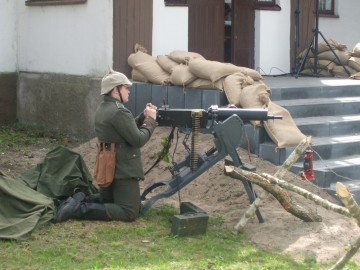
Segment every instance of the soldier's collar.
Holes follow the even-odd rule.
[[[115,103],[118,108],[124,108],[124,106],[119,100],[114,98],[110,96],[104,96],[104,101],[112,102],[116,102]]]
[[[116,100],[115,102],[117,107],[120,108],[124,108],[124,106],[120,101]]]

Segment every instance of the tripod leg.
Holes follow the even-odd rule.
[[[319,32],[319,33],[323,39],[334,55],[338,61],[342,66],[345,71],[348,75],[348,76],[352,76],[351,75],[350,73],[342,63],[338,56],[333,49],[329,43],[320,31]]]
[[[255,200],[256,198],[256,194],[254,190],[253,189],[252,183],[249,181],[243,181],[244,186],[248,196],[251,205]],[[259,209],[257,208],[255,212],[258,219],[259,223],[264,223],[264,220],[261,214]]]
[[[296,75],[296,79],[299,75],[299,74],[303,68],[306,60],[308,57],[310,50],[312,47],[314,42],[314,38],[312,38],[312,41],[307,49],[307,50],[301,61],[300,65],[297,69]]]

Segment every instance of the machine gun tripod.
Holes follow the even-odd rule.
[[[157,200],[171,196],[180,190],[214,165],[228,155],[231,157],[233,165],[240,168],[246,169],[237,152],[237,149],[240,144],[244,134],[243,121],[250,120],[258,120],[265,121],[269,119],[280,119],[283,117],[268,115],[267,109],[250,109],[228,108],[218,108],[218,106],[211,106],[207,111],[200,109],[176,109],[162,108],[158,110],[158,115],[157,120],[160,126],[168,126],[191,129],[191,147],[188,155],[169,169],[172,175],[171,179],[153,183],[146,187],[141,196],[141,199],[144,203],[140,213],[145,213]],[[212,134],[214,138],[214,146],[201,155],[199,152],[199,133],[208,134]],[[251,204],[256,198],[256,194],[250,181],[242,181]],[[157,194],[147,200],[146,196],[155,189],[162,186],[166,186],[167,190]],[[259,210],[256,210],[256,214],[260,223],[264,222]]]

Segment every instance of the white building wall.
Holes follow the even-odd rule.
[[[71,5],[47,6],[26,6],[24,0],[17,0],[18,8],[18,55],[19,71],[55,73],[74,75],[103,75],[113,63],[113,0],[89,0],[85,4]]]
[[[153,28],[152,51],[153,56],[161,55],[165,55],[175,50],[181,50],[188,51],[188,7],[172,7],[170,6],[166,7],[163,0],[153,0]]]
[[[17,2],[13,0],[0,0],[0,62],[0,72],[13,72],[17,71],[17,24]]]
[[[360,18],[359,14],[360,8],[360,0],[336,0],[335,3],[335,15],[339,15],[339,18],[334,18],[320,17],[319,22],[319,29],[326,39],[332,38],[340,43],[347,45],[349,51],[351,51],[356,44],[360,42],[360,31],[359,33]],[[319,35],[319,42],[323,41],[322,37]]]
[[[257,10],[255,13],[255,69],[264,75],[278,75],[290,72],[290,12],[291,10],[290,1],[282,0],[278,2],[281,7],[281,11],[273,11],[263,10],[265,11]]]

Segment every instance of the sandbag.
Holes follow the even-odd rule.
[[[349,59],[348,66],[352,68],[357,71],[360,71],[360,56],[358,57],[352,57]],[[360,51],[360,48],[359,49]]]
[[[135,69],[139,70],[140,73],[144,75],[147,80],[152,83],[162,85],[166,85],[170,84],[170,74],[165,71],[161,67],[154,58],[152,61],[149,61],[141,63],[135,65],[134,68]]]
[[[332,61],[338,65],[347,65],[349,60],[351,56],[349,53],[350,52],[346,52],[338,50],[333,50],[335,51],[328,51],[318,54],[318,59],[323,60],[327,60]],[[335,54],[337,55],[338,59],[336,58]]]
[[[287,109],[284,108],[279,105],[274,103],[270,101],[268,106],[269,114],[274,115],[281,115],[284,119],[274,120],[270,120],[264,121],[263,125],[269,136],[272,140],[277,146],[279,148],[294,147],[298,145],[306,136],[300,131]]]
[[[209,80],[213,82],[214,82],[226,76],[240,71],[240,68],[230,63],[222,63],[217,61],[213,61],[202,59],[192,59],[189,63],[190,72],[200,78]]]
[[[173,68],[173,70],[170,77],[170,82],[175,85],[184,86],[185,86],[194,81],[197,77],[189,71],[189,66],[182,64],[180,64]]]
[[[259,72],[253,69],[245,67],[239,67],[239,71],[248,76],[252,78],[253,80],[258,81],[263,80],[263,78]]]
[[[263,108],[267,107],[268,103],[270,102],[270,98],[269,97],[271,92],[267,85],[260,83],[258,83],[254,82],[254,84],[243,87],[239,96],[239,102],[241,107],[244,108]],[[261,121],[257,121],[253,120],[254,121],[249,121],[255,126],[261,126]]]
[[[179,64],[188,64],[189,61],[193,59],[205,59],[203,56],[195,52],[190,52],[179,50],[174,50],[176,51],[172,51],[169,55],[169,58],[178,63]]]
[[[206,89],[215,89],[217,88],[213,82],[209,80],[200,78],[198,78],[186,86],[189,88],[193,88]]]
[[[131,74],[132,80],[137,81],[139,81],[147,83],[149,81],[146,78],[142,73],[141,75],[141,72],[136,69],[132,69]]]
[[[334,65],[336,65],[333,61],[327,60],[318,59],[317,68],[320,69],[330,70],[332,69]],[[309,58],[305,65],[304,64],[304,69],[314,69],[315,62],[315,58]]]
[[[141,51],[138,51],[138,52],[130,54],[128,58],[128,64],[133,68],[135,68],[136,65],[142,63],[156,60],[156,58],[148,54]]]
[[[179,64],[168,57],[169,56],[164,55],[161,55],[157,56],[157,61],[160,66],[166,71],[171,74],[174,68],[179,65]]]
[[[326,51],[331,50],[330,47],[331,47],[333,50],[345,51],[347,50],[347,46],[344,44],[342,44],[331,38],[327,40],[328,42],[328,44],[324,41],[326,40],[324,40],[318,43],[318,53],[321,53]],[[331,46],[329,47],[328,45],[329,44]]]
[[[357,57],[359,57],[360,59],[360,43],[357,43],[354,47],[352,51],[352,56]]]
[[[353,74],[350,78],[358,80],[360,80],[360,72],[356,72],[358,73]]]
[[[148,51],[143,45],[136,43],[134,46],[134,51],[135,53],[139,51],[146,53],[148,53]]]
[[[220,90],[223,91],[224,87],[224,78],[220,78],[220,79],[214,82],[213,84],[215,88]]]
[[[356,70],[355,70],[350,67],[346,65],[345,64],[343,68],[343,66],[335,65],[331,71],[331,72],[335,77],[340,78],[347,78],[351,75],[356,73]],[[350,75],[345,71],[347,70],[350,74]],[[344,68],[345,66],[346,70]]]
[[[270,100],[270,94],[271,92],[267,85],[261,83],[257,83],[243,87],[239,96],[239,102],[242,108],[262,108],[268,105]]]
[[[253,81],[251,77],[247,76],[240,72],[238,72],[233,74],[226,77],[225,76],[224,83],[224,91],[226,96],[229,103],[234,105],[238,107],[240,107],[240,96],[242,88],[247,85],[253,84],[254,81]]]
[[[330,46],[329,48],[328,44],[324,41],[322,41],[318,43],[318,54],[329,51],[334,50],[345,51],[347,50],[347,46],[338,42],[333,39],[328,39],[330,40],[327,40]],[[308,48],[299,53],[298,58],[304,58]],[[313,52],[313,50],[309,50],[308,57],[314,58],[313,57],[315,56]],[[313,45],[313,49],[315,49],[315,45]]]

